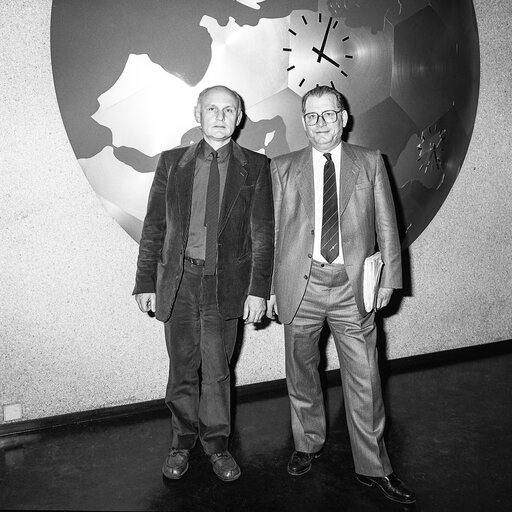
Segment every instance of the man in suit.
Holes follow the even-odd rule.
[[[306,473],[324,445],[326,434],[324,404],[318,370],[319,356],[318,340],[326,320],[334,339],[339,358],[346,413],[357,479],[366,486],[377,485],[389,499],[405,503],[415,502],[415,494],[393,474],[383,438],[385,418],[377,361],[375,313],[365,311],[363,297],[363,266],[365,258],[373,254],[377,245],[382,254],[384,266],[376,301],[376,310],[388,305],[394,288],[401,288],[401,252],[390,185],[380,153],[342,142],[342,136],[348,117],[342,95],[332,87],[318,86],[305,94],[302,100],[303,123],[310,145],[304,149],[273,159],[271,165],[276,233],[273,291],[267,307],[267,317],[277,314],[284,327],[287,383],[291,406],[291,418],[295,449],[288,463],[288,472],[295,476]]]
[[[265,156],[240,147],[231,138],[242,117],[242,104],[238,94],[222,85],[205,89],[200,95],[194,112],[204,137],[199,143],[162,152],[150,193],[140,244],[134,293],[141,312],[156,312],[156,318],[164,322],[166,343],[169,356],[169,375],[165,401],[171,411],[171,448],[163,466],[163,474],[170,479],[180,479],[189,467],[190,452],[198,438],[210,459],[215,473],[222,481],[233,481],[241,475],[240,468],[228,450],[230,430],[230,363],[236,340],[238,319],[242,316],[246,324],[259,322],[264,314],[270,291],[273,255],[274,225],[269,164]]]

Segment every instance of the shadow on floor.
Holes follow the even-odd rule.
[[[360,486],[355,479],[339,384],[332,379],[326,390],[329,435],[322,457],[315,462],[311,471],[301,477],[290,477],[286,471],[286,464],[293,447],[289,426],[289,401],[282,390],[239,399],[231,449],[242,468],[242,477],[235,482],[223,483],[214,476],[209,462],[198,445],[193,452],[190,469],[181,481],[167,481],[161,474],[161,466],[168,448],[168,413],[160,410],[124,417],[0,438],[0,509],[222,511],[287,511],[300,512],[417,510],[422,511],[481,511],[496,512],[512,510],[511,484],[512,480],[512,355],[509,350],[465,361],[420,365],[416,369],[405,366],[386,378],[385,397],[388,416],[387,444],[396,473],[417,491],[418,501],[414,507],[389,502],[376,490]]]

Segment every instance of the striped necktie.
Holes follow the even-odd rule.
[[[324,167],[323,202],[322,228],[321,243],[321,253],[328,263],[332,263],[339,255],[339,226],[338,203],[336,181],[335,166],[330,153],[324,153],[326,160]]]

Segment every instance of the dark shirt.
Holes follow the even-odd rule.
[[[194,175],[190,221],[186,254],[188,257],[203,259],[205,258],[205,241],[206,237],[205,218],[205,212],[207,188],[213,148],[203,139],[200,143],[196,159]],[[232,140],[217,150],[218,155],[217,157],[220,179],[220,189],[219,212],[222,201],[229,161],[232,151]]]

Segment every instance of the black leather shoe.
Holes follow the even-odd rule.
[[[356,474],[357,480],[364,485],[369,486],[377,485],[378,487],[387,498],[394,501],[407,504],[414,503],[416,499],[415,493],[409,488],[393,473],[385,477],[372,477]]]
[[[190,450],[186,449],[181,449],[171,448],[162,468],[162,471],[165,477],[171,479],[178,479],[182,477],[188,469],[189,466]]]
[[[320,457],[320,452],[313,453],[309,453],[297,451],[294,451],[289,461],[287,466],[287,470],[289,474],[295,476],[299,476],[304,474],[310,470],[312,465],[312,461],[316,458]]]
[[[231,481],[235,480],[239,478],[241,474],[241,470],[239,466],[235,460],[232,456],[228,451],[217,453],[209,456],[210,461],[212,464],[214,473],[216,474],[218,478],[224,481]]]

